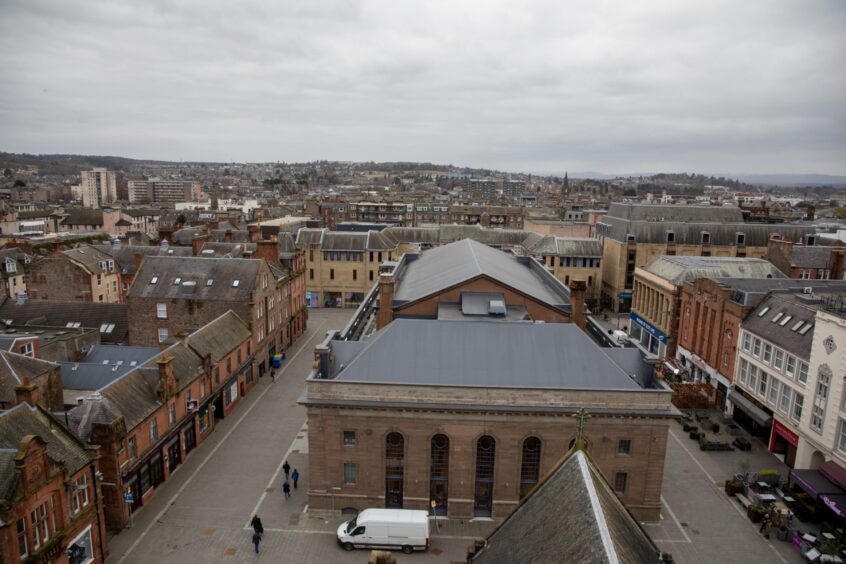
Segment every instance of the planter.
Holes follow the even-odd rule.
[[[689,433],[689,438],[693,440],[697,440],[700,438],[701,434],[695,431],[693,431]]]
[[[751,507],[747,509],[747,515],[750,520],[754,523],[760,523],[763,519],[764,514],[758,511],[754,510]]]
[[[789,529],[780,529],[776,531],[777,538],[778,540],[783,541],[787,541],[790,537],[790,533]]]
[[[738,494],[743,492],[743,486],[742,482],[729,480],[724,483],[725,484],[724,488],[727,495],[733,497]]]

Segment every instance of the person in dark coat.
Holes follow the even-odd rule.
[[[293,482],[293,485],[294,489],[297,489],[297,486],[299,475],[298,471],[295,467],[292,474],[291,473],[291,478]]]
[[[261,536],[258,532],[254,532],[252,539],[252,541],[255,547],[255,551],[257,555],[259,552],[259,547],[261,540]]]
[[[282,467],[285,475],[286,481],[289,477],[289,473],[291,468],[288,462],[286,461]]]
[[[290,492],[291,490],[289,482],[286,480],[283,485],[283,491],[286,498],[290,498]]]
[[[256,514],[251,521],[251,525],[255,532],[259,534],[259,535],[263,535],[263,525],[260,518]]]

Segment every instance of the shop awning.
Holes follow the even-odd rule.
[[[772,417],[749,400],[737,392],[735,392],[730,394],[728,399],[738,408],[745,412],[750,418],[758,424],[764,427],[770,426],[772,422]]]
[[[817,470],[805,469],[795,470],[790,470],[789,478],[802,489],[813,496],[817,496],[821,494],[838,495],[846,495],[845,491],[830,481]]]
[[[841,518],[846,517],[846,495],[828,494],[821,494],[819,497],[820,501],[836,515]]]
[[[846,469],[841,468],[835,461],[828,461],[821,464],[817,471],[834,484],[845,490],[846,490]]]

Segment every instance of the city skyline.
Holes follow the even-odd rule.
[[[842,31],[846,13],[843,3],[738,5],[726,2],[693,7],[658,1],[632,6],[604,3],[588,6],[540,2],[506,5],[430,3],[403,7],[377,2],[281,7],[267,1],[234,7],[224,3],[112,3],[4,2],[0,38],[5,79],[0,86],[0,150],[35,153],[104,154],[175,161],[411,161],[452,163],[469,167],[556,174],[569,170],[616,174],[634,171],[725,171],[729,173],[797,173],[844,174],[846,112],[839,101],[846,86],[846,51]]]

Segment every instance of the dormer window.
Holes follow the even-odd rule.
[[[667,231],[666,234],[666,242],[669,243],[674,243],[675,241],[675,233],[672,231]]]
[[[736,243],[738,246],[743,245],[745,245],[745,234],[743,233],[738,232],[737,234],[736,232]]]
[[[6,272],[11,273],[15,273],[17,269],[16,266],[16,261],[15,261],[11,259],[6,259],[5,264]]]
[[[710,233],[706,231],[702,231],[700,234],[700,241],[702,245],[705,245],[710,244],[711,240],[710,239],[711,235]]]
[[[627,234],[627,242],[635,242],[635,235],[631,233]]]

